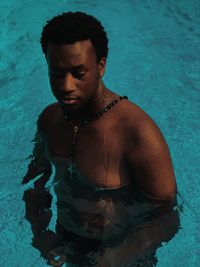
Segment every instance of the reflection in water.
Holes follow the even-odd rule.
[[[33,157],[22,183],[24,184],[38,176],[40,177],[34,183],[34,187],[25,191],[23,197],[26,207],[26,218],[31,224],[33,235],[32,245],[40,251],[42,257],[46,259],[48,264],[52,266],[61,266],[66,262],[69,267],[75,266],[116,267],[144,266],[145,267],[156,266],[157,261],[156,254],[156,249],[162,245],[162,242],[168,242],[177,232],[180,224],[179,217],[179,212],[177,207],[176,200],[156,200],[134,190],[134,186],[130,184],[119,188],[111,189],[100,187],[90,182],[84,177],[80,173],[75,164],[68,165],[65,160],[50,157],[46,145],[44,135],[38,131],[35,138],[35,146],[33,152]],[[45,186],[51,175],[51,163],[54,164],[56,171],[53,184],[57,199],[57,219],[56,232],[47,229],[52,216],[51,207],[52,197],[49,191]]]

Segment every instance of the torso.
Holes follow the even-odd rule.
[[[58,103],[53,104],[48,107],[43,115],[42,122],[42,128],[45,133],[48,156],[56,168],[55,182],[56,182],[55,190],[57,197],[57,201],[58,221],[64,228],[81,236],[105,240],[112,239],[116,237],[120,238],[126,232],[128,227],[133,223],[137,223],[140,216],[137,199],[137,189],[134,182],[135,178],[130,169],[134,170],[134,166],[129,166],[127,160],[127,155],[130,151],[130,143],[135,143],[135,150],[131,152],[137,154],[137,129],[142,118],[144,118],[144,112],[138,107],[127,100],[121,100],[107,112],[97,119],[92,121],[78,131],[76,150],[74,155],[75,175],[71,178],[68,171],[68,165],[73,137],[73,128],[66,121],[62,111]]]
[[[124,120],[124,113],[128,113],[127,106],[132,105],[127,99],[120,101],[110,110],[97,119],[89,123],[84,127],[79,129],[77,137],[77,143],[74,158],[75,163],[80,172],[92,182],[108,187],[115,187],[130,183],[133,178],[130,174],[126,159],[125,152],[127,144],[127,138],[126,123]],[[49,153],[53,156],[65,158],[69,158],[73,137],[73,127],[67,123],[60,107],[58,103],[51,105],[51,111],[54,115],[54,117],[46,127],[47,129],[47,142]]]

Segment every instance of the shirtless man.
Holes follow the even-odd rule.
[[[130,221],[130,204],[127,210],[120,199],[125,193],[126,201],[130,199],[135,200],[142,195],[152,203],[156,201],[162,203],[175,203],[176,195],[176,185],[173,167],[168,147],[162,134],[152,119],[139,107],[125,97],[121,97],[106,87],[102,79],[105,71],[108,48],[108,40],[103,27],[95,18],[80,12],[68,12],[54,18],[43,28],[41,43],[48,67],[51,88],[57,102],[46,107],[39,117],[34,154],[34,159],[29,167],[29,174],[24,177],[23,183],[26,183],[37,175],[31,174],[31,169],[39,173],[47,174],[35,184],[37,188],[42,188],[49,179],[51,162],[55,165],[56,170],[55,183],[55,191],[57,195],[58,219],[57,232],[63,237],[79,240],[79,247],[82,240],[86,247],[85,253],[89,252],[90,240],[102,242],[105,249],[103,255],[98,257],[97,266],[125,266],[132,261],[141,257],[150,249],[158,247],[161,242],[170,239],[174,234],[178,226],[178,220],[175,213],[160,220],[155,231],[144,230],[143,234],[138,236],[136,232],[133,239],[129,237],[122,245],[116,245],[109,248],[107,243],[116,239],[125,240],[127,227],[135,223]],[[158,231],[164,227],[165,231]],[[166,225],[170,228],[168,232]]]

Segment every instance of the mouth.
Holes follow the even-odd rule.
[[[79,99],[78,98],[63,98],[59,100],[64,104],[68,104],[66,105],[71,104],[69,105],[73,104],[77,104],[79,101]]]

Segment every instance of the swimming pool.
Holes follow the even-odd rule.
[[[200,77],[199,71],[200,61],[200,26],[200,4],[198,0],[187,1],[157,0],[153,1],[149,0],[143,1],[136,0],[118,1],[93,0],[83,1],[52,1],[44,0],[36,4],[33,0],[25,1],[4,0],[0,2],[1,12],[1,39],[0,49],[1,118],[1,190],[0,194],[1,202],[1,230],[0,234],[1,250],[0,266],[26,267],[47,266],[40,256],[39,252],[30,245],[32,233],[29,224],[24,218],[25,209],[22,198],[25,188],[21,186],[21,180],[26,171],[28,160],[25,160],[31,152],[33,145],[31,141],[34,135],[37,116],[46,105],[54,101],[49,88],[45,60],[41,52],[39,41],[41,29],[46,20],[63,11],[78,10],[90,13],[100,19],[107,30],[110,41],[110,50],[105,80],[108,87],[123,95],[128,95],[131,100],[140,106],[151,116],[161,129],[169,145],[174,165],[178,187],[184,201],[181,217],[182,230],[166,245],[157,250],[158,267],[194,267],[199,265],[200,255],[199,243],[200,239],[199,230],[200,212],[198,207],[200,203],[200,187],[199,183],[200,171],[199,163],[200,141],[199,137],[200,127],[199,116],[200,106],[200,97],[199,93]],[[54,213],[50,227],[54,228],[56,217]],[[55,202],[52,207],[55,213]]]

